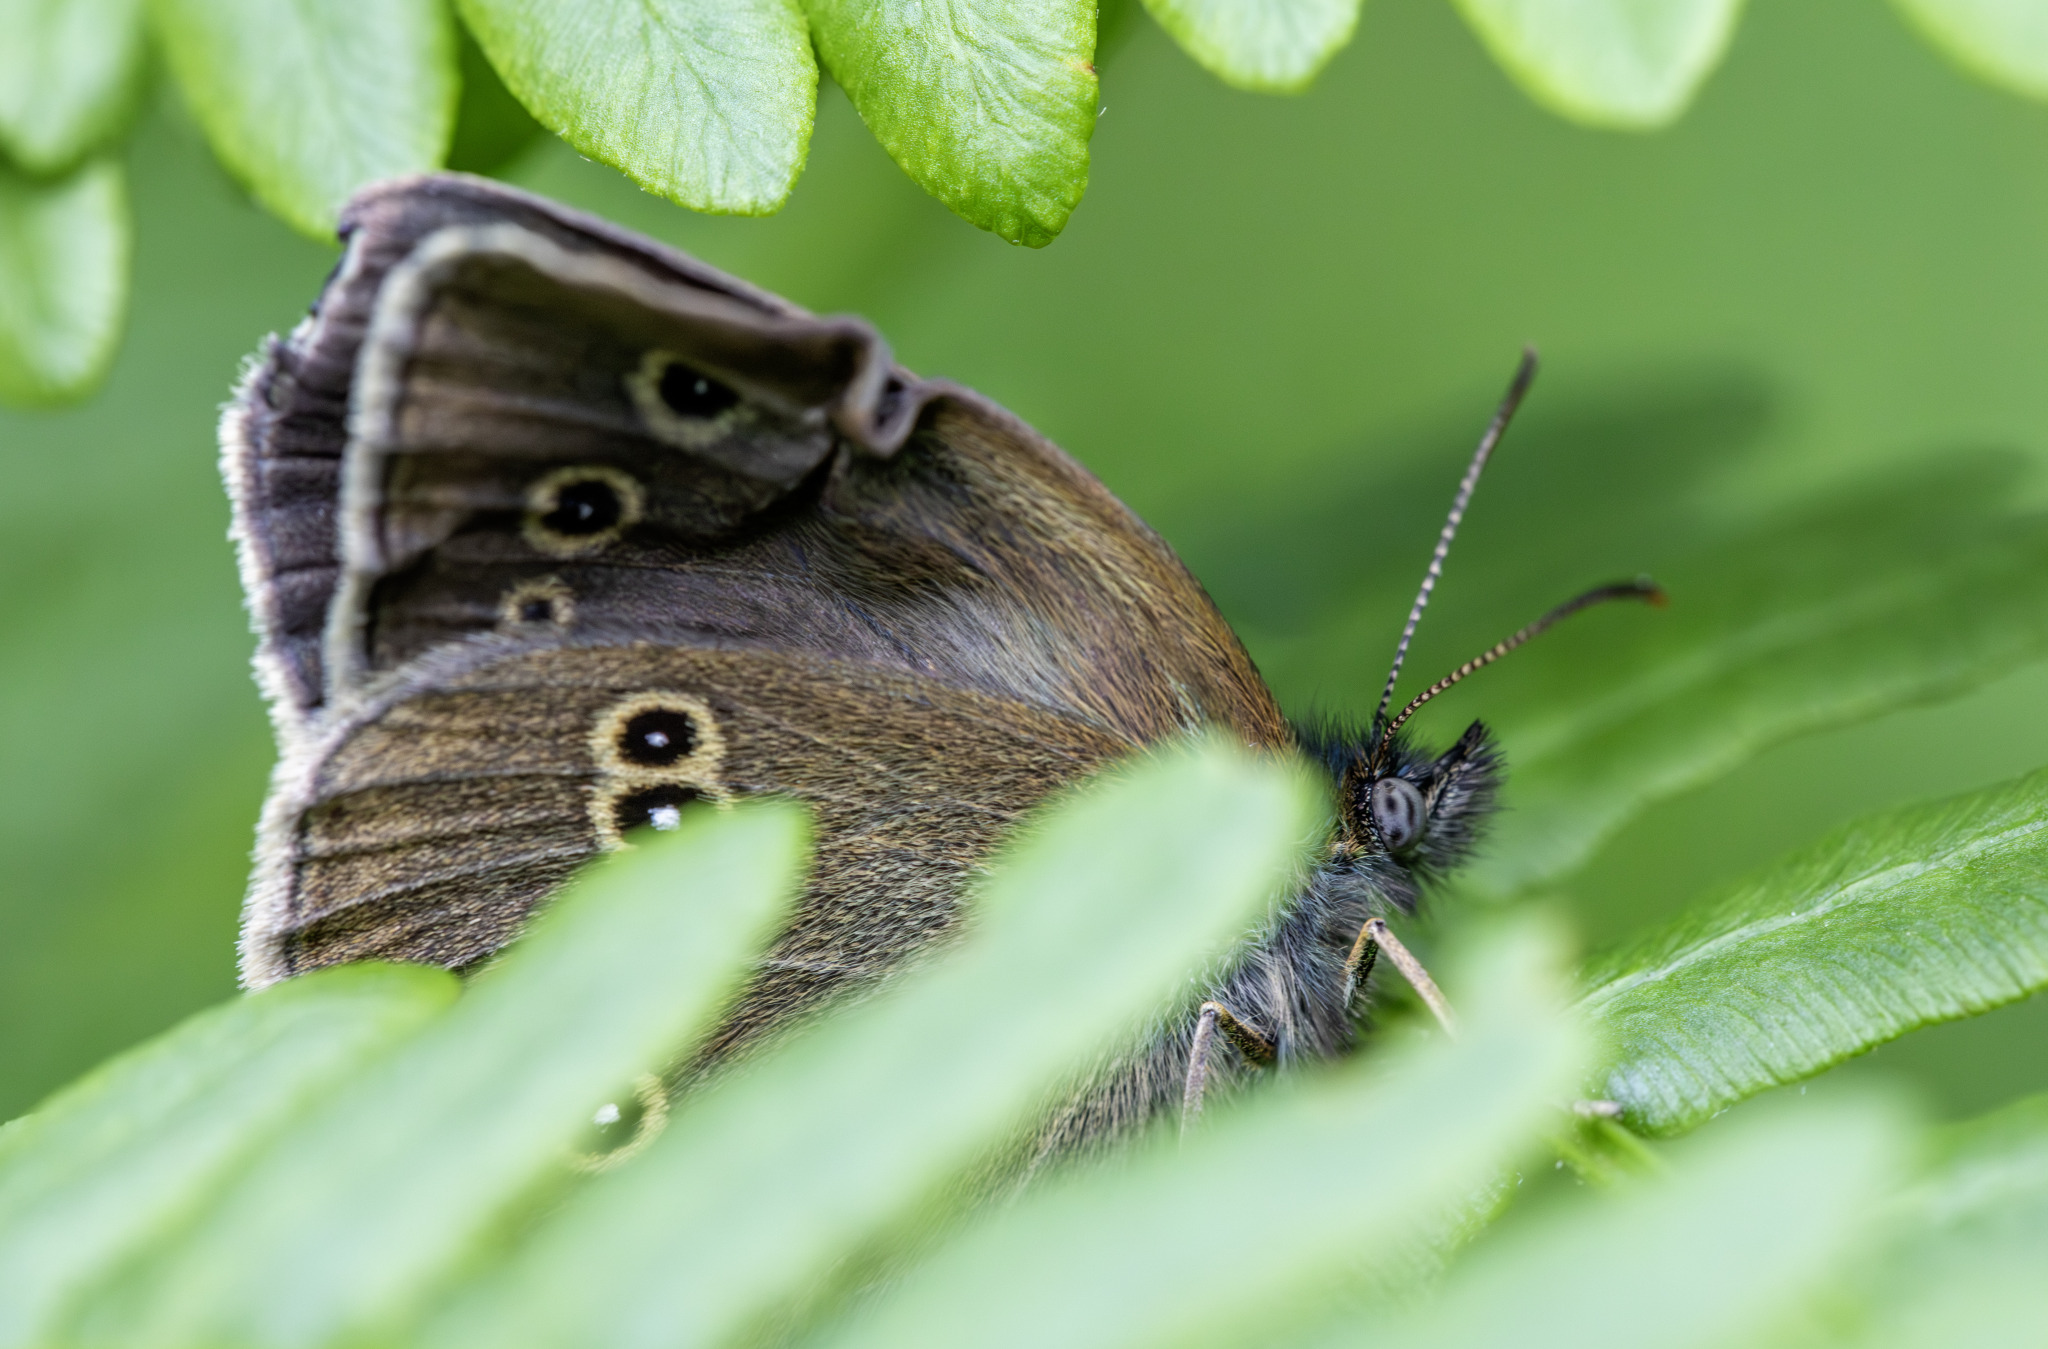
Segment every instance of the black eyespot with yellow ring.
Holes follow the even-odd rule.
[[[523,535],[541,553],[560,558],[587,556],[609,546],[643,517],[644,491],[632,475],[606,465],[583,465],[557,469],[536,480],[527,490]]]

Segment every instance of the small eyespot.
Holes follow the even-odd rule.
[[[689,449],[701,449],[725,440],[750,413],[739,391],[666,350],[656,349],[645,352],[637,368],[625,375],[625,385],[646,429],[658,439]]]
[[[607,466],[578,466],[554,470],[528,488],[524,535],[535,548],[554,557],[570,557],[591,553],[611,543],[640,519],[644,503],[640,486],[629,474]]]
[[[1373,783],[1370,793],[1370,810],[1374,825],[1388,851],[1397,853],[1412,847],[1422,836],[1427,824],[1426,808],[1422,795],[1414,786],[1402,779],[1389,777]]]
[[[641,712],[629,719],[621,729],[618,744],[619,757],[624,761],[642,767],[659,768],[671,765],[694,752],[700,738],[695,720],[686,712],[674,708],[656,707]]]
[[[616,526],[623,513],[623,507],[615,490],[602,479],[583,479],[563,485],[556,494],[554,508],[541,518],[542,525],[556,533],[570,537],[584,537],[604,532]]]
[[[574,1163],[576,1169],[590,1173],[607,1169],[637,1154],[662,1132],[668,1116],[668,1099],[661,1080],[645,1073],[627,1090],[597,1108],[582,1133]]]
[[[666,783],[639,790],[620,797],[613,804],[614,822],[621,835],[638,828],[652,828],[658,831],[672,831],[680,826],[683,807],[702,798],[702,793],[698,789],[684,784]]]
[[[670,359],[662,371],[657,386],[662,402],[678,416],[702,419],[710,419],[737,405],[741,398],[735,390],[679,360]]]
[[[559,578],[551,576],[521,582],[506,592],[499,602],[499,620],[502,629],[515,631],[545,626],[568,627],[573,623],[575,606],[572,592]]]

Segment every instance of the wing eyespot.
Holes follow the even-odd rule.
[[[657,385],[658,392],[664,405],[678,416],[707,420],[718,416],[739,403],[740,397],[736,391],[699,370],[679,360],[670,359],[663,369]]]
[[[606,1170],[638,1154],[664,1130],[668,1115],[668,1097],[661,1079],[651,1074],[641,1074],[630,1090],[596,1109],[573,1164],[576,1170],[591,1173]]]
[[[499,627],[506,631],[527,631],[544,627],[567,628],[575,622],[575,605],[573,591],[557,577],[549,576],[520,582],[505,592],[499,603]]]
[[[664,833],[680,827],[682,808],[705,798],[705,793],[688,784],[671,783],[656,785],[615,796],[611,801],[614,828],[623,837],[636,828],[650,828]]]
[[[644,355],[638,368],[626,376],[627,389],[644,424],[658,439],[689,449],[700,449],[726,437],[746,411],[740,392],[667,350],[652,349]]]
[[[694,752],[700,739],[695,719],[687,710],[666,706],[655,706],[635,714],[621,728],[617,751],[621,758],[640,767],[667,768]]]
[[[657,691],[633,695],[610,705],[594,719],[588,742],[597,773],[590,797],[591,817],[602,847],[608,850],[629,846],[629,835],[642,828],[664,831],[679,827],[684,808],[700,800],[723,806],[732,797],[723,780],[724,742],[715,713],[701,698],[679,692]]]
[[[528,487],[523,533],[528,543],[546,555],[564,558],[588,555],[607,547],[640,520],[644,511],[644,492],[637,480],[619,469],[602,465],[581,465],[552,470]]]

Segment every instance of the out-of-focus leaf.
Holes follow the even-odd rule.
[[[440,167],[449,143],[458,93],[453,22],[441,0],[149,0],[165,55],[216,154],[265,207],[296,228],[314,237],[331,239],[341,206],[356,189],[375,180]]]
[[[1370,1344],[1388,1349],[1582,1349],[1593,1326],[1600,1340],[1645,1349],[1705,1349],[1765,1342],[1774,1323],[1827,1275],[1863,1232],[1905,1148],[1905,1130],[1891,1110],[1875,1102],[1861,1101],[1749,1119],[1686,1148],[1668,1175],[1531,1221],[1474,1253],[1425,1308],[1376,1323],[1368,1342],[1351,1323],[1316,1343]]]
[[[445,972],[414,966],[361,964],[307,976],[198,1014],[166,1034],[107,1063],[0,1133],[0,1320],[0,1347],[47,1343],[55,1318],[84,1285],[142,1247],[220,1184],[252,1151],[360,1065],[413,1033],[454,999],[457,981]]]
[[[1939,1138],[1935,1165],[1890,1206],[1882,1249],[1850,1278],[1831,1302],[1834,1322],[1812,1342],[1872,1349],[1943,1349],[1958,1345],[2020,1345],[2038,1343],[2048,1319],[2048,1141],[2048,1095],[2025,1099],[1982,1119],[1948,1129]]]
[[[1098,116],[1098,83],[1093,65],[1096,7],[1092,0],[1053,0],[1017,5],[993,0],[806,0],[820,56],[882,145],[910,177],[968,221],[1011,242],[1040,248],[1058,236],[1087,187],[1089,142]]]
[[[111,1288],[95,1294],[73,1338],[97,1344],[316,1346],[353,1334],[373,1335],[450,1266],[506,1204],[571,1157],[574,1143],[607,1093],[663,1066],[730,996],[794,886],[803,849],[802,817],[794,807],[756,804],[721,813],[693,811],[676,833],[602,865],[538,916],[530,933],[441,1021],[357,1081],[347,1095],[298,1123],[252,1163],[198,1221]]]
[[[133,108],[141,74],[143,45],[142,0],[0,0],[0,150],[33,173],[50,174],[69,168],[116,133]]]
[[[1563,1130],[1553,1134],[1550,1141],[1560,1160],[1571,1166],[1580,1180],[1601,1186],[1610,1187],[1629,1184],[1641,1176],[1661,1174],[1665,1166],[1661,1157],[1641,1138],[1607,1117],[1574,1115]]]
[[[2048,769],[1993,789],[1872,817],[1844,830],[1590,967],[1585,1008],[1607,1028],[1617,1052],[1603,1088],[1634,1126],[1653,1132],[1678,1132],[1757,1092],[1804,1077],[1917,1027],[1977,1013],[2048,986]]]
[[[856,1243],[983,1154],[1091,1054],[1120,1039],[1265,912],[1326,808],[1323,795],[1293,771],[1215,741],[1139,763],[1057,809],[1008,854],[982,890],[965,946],[870,1003],[832,1018],[782,1053],[700,1099],[684,1099],[666,1134],[637,1162],[604,1178],[560,1213],[521,1256],[425,1338],[430,1346],[583,1345],[636,1349],[721,1343],[777,1299],[799,1293]]]
[[[1991,83],[2034,98],[2048,99],[2048,9],[2034,0],[1894,0],[1898,8],[1927,40],[1972,74]]]
[[[1288,94],[1305,88],[1335,53],[1350,41],[1356,26],[1361,0],[1144,0],[1154,17],[1196,61],[1231,85],[1253,90]]]
[[[1488,692],[1487,719],[1500,729],[1510,765],[1503,810],[1484,854],[1464,875],[1476,890],[1501,898],[1568,873],[1646,805],[1711,780],[1762,750],[1798,734],[1956,694],[2048,652],[2048,517],[2005,514],[1991,504],[2013,492],[2009,463],[1964,460],[1945,466],[1940,481],[1912,479],[1876,492],[1842,493],[1822,511],[1803,512],[1656,566],[1673,599],[1664,612],[1593,615]]]
[[[0,400],[23,405],[49,404],[81,396],[98,383],[116,351],[127,299],[131,245],[131,228],[124,177],[118,164],[98,160],[55,182],[28,178],[0,163]]]
[[[1571,119],[1595,125],[1637,129],[1662,127],[1680,115],[1725,52],[1740,10],[1740,0],[1457,0],[1458,7],[1494,57],[1537,102]]]
[[[535,116],[582,152],[619,169],[650,191],[701,212],[760,215],[779,209],[802,170],[814,121],[817,75],[806,22],[795,0],[459,0],[464,19],[506,84]]]
[[[459,33],[459,65],[461,93],[446,165],[452,170],[482,174],[499,173],[547,133],[505,86],[465,27]]]
[[[1468,1018],[1460,1041],[1425,1043],[1275,1088],[1235,1110],[1217,1112],[1176,1146],[1169,1140],[1118,1169],[1055,1181],[963,1234],[820,1343],[836,1349],[969,1344],[988,1349],[1236,1342],[1284,1343],[1294,1321],[1343,1278],[1394,1253],[1487,1183],[1494,1170],[1538,1140],[1575,1067],[1587,1061],[1583,1032],[1562,1006],[1554,966],[1559,947],[1547,932],[1525,927],[1473,958],[1451,989]]]

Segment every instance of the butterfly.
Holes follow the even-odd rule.
[[[870,985],[947,933],[981,861],[1047,795],[1135,752],[1210,726],[1261,752],[1303,754],[1327,771],[1337,823],[1311,876],[1187,1014],[1063,1109],[1044,1131],[1047,1149],[1109,1136],[1176,1107],[1193,1114],[1213,1076],[1346,1049],[1374,954],[1403,955],[1383,920],[1413,911],[1421,885],[1468,854],[1493,807],[1502,760],[1483,724],[1433,753],[1403,731],[1415,707],[1579,607],[1618,597],[1658,598],[1646,580],[1601,587],[1563,605],[1387,715],[1400,665],[1477,478],[1534,374],[1528,355],[1465,476],[1403,635],[1378,713],[1366,727],[1291,725],[1234,633],[1173,551],[1085,469],[1022,422],[970,389],[906,372],[864,321],[818,317],[652,241],[497,183],[436,174],[372,186],[342,216],[343,257],[305,321],[258,351],[222,421],[223,470],[280,758],[264,810],[241,936],[242,980],[251,987],[340,962],[379,957],[468,969],[492,957],[578,868],[640,828],[672,828],[689,805],[772,793],[806,802],[816,818],[817,863],[798,906],[700,1060],[716,1062],[838,995]]]

